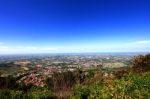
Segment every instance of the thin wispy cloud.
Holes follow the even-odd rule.
[[[6,46],[3,42],[0,42],[0,52],[2,48],[2,51],[4,49],[8,49],[10,47]]]
[[[12,48],[20,49],[24,49],[35,50],[38,48],[34,46],[16,46]]]
[[[138,40],[140,41],[128,42],[123,45],[141,45],[150,44],[150,40]]]
[[[0,49],[8,49],[10,47],[6,46],[0,46]]]
[[[1,44],[0,49],[0,54],[10,54],[15,53],[13,54],[18,53],[22,53],[20,54],[25,53],[46,53],[55,52],[59,50],[57,48],[47,47],[41,47],[37,46],[39,47],[35,46],[13,46],[15,47],[9,46],[3,46],[5,45],[2,46]]]
[[[57,50],[57,48],[49,47],[42,47],[30,46],[26,46],[22,48],[25,48],[23,49],[31,50],[44,51],[53,51]]]
[[[150,42],[150,40],[142,40],[144,41],[140,41],[134,42],[137,44],[149,44]]]

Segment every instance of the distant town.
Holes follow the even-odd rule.
[[[57,72],[61,73],[62,72],[68,71],[72,71],[72,72],[78,69],[83,69],[81,70],[85,71],[89,69],[94,69],[98,68],[103,69],[109,69],[113,70],[115,68],[119,68],[131,66],[132,62],[131,61],[135,54],[131,53],[133,54],[100,54],[94,55],[96,54],[72,54],[66,55],[68,54],[56,55],[13,55],[9,55],[1,56],[0,59],[0,76],[3,77],[11,76],[16,77],[20,77],[20,80],[17,81],[17,83],[21,83],[30,84],[37,86],[44,86],[44,81],[46,78],[47,77],[51,77],[53,73]]]

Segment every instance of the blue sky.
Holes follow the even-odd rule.
[[[150,48],[150,0],[0,0],[0,54],[25,53],[65,53],[88,52],[149,52]]]

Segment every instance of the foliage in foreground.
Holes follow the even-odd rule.
[[[131,74],[124,77],[120,79],[106,79],[102,81],[97,81],[89,85],[85,84],[87,85],[80,84],[75,86],[73,93],[71,97],[71,99],[112,99],[110,98],[117,99],[146,99],[144,98],[149,99],[150,97],[150,72],[147,72],[141,75],[135,74]]]
[[[6,89],[0,90],[0,99],[55,99],[54,95],[51,93],[53,92],[51,92],[45,88],[41,88],[33,87],[29,90],[27,91],[29,92],[25,92],[21,90],[14,90]]]
[[[98,75],[88,79],[86,80],[88,81],[80,84],[76,84],[72,91],[72,93],[70,97],[70,99],[111,99],[111,98],[118,99],[146,99],[144,98],[149,99],[150,97],[150,72],[144,72],[146,73],[138,74],[134,74],[132,73],[121,78],[122,79],[114,78],[102,78],[102,77],[101,73],[95,74]],[[0,92],[0,99],[56,99],[52,91],[51,91],[46,87],[41,88],[39,87],[33,87],[21,86],[21,89],[20,87],[16,89],[1,89]],[[24,87],[27,87],[28,90],[24,90]]]

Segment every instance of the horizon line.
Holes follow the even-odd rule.
[[[42,55],[40,54],[47,55],[45,54],[49,55],[47,54],[56,55],[58,54],[59,55],[63,55],[67,54],[65,55],[69,54],[73,54],[71,55],[76,54],[111,54],[115,53],[122,54],[149,54],[150,52],[142,51],[140,51],[136,52],[137,51],[131,52],[133,51],[129,52],[124,52],[126,51],[121,52],[117,51],[119,52],[66,52],[60,53],[62,52],[58,52],[52,53],[54,52],[46,53],[10,53],[6,54],[8,53],[2,53],[4,54],[0,53],[1,57],[3,55]]]

